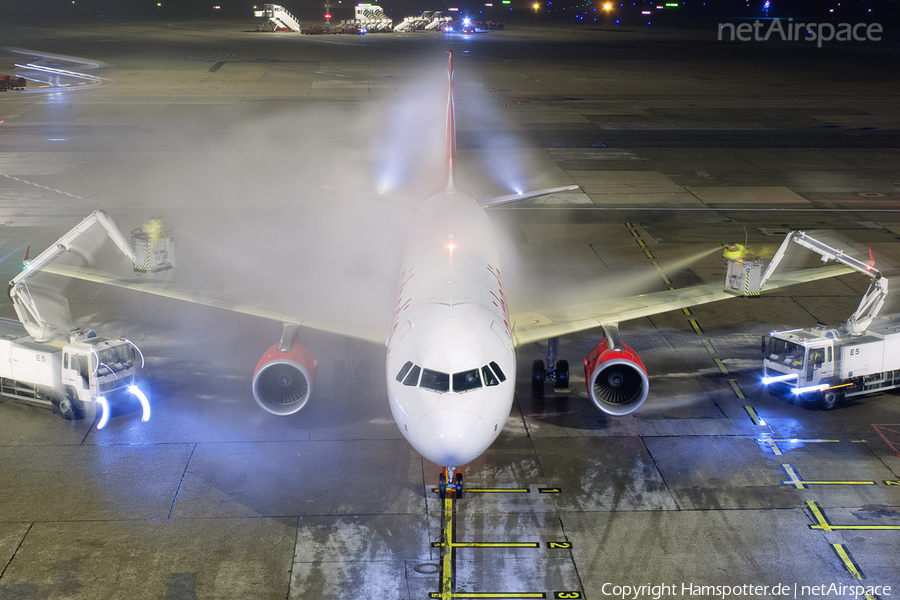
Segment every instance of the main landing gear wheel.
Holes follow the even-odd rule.
[[[447,478],[445,474],[441,473],[439,476],[439,498],[442,500],[446,499],[447,489]]]
[[[544,363],[543,360],[537,359],[532,362],[532,390],[536,392],[542,392],[544,387],[545,375]]]
[[[567,360],[561,360],[557,362],[556,367],[555,388],[560,389],[567,389],[569,386],[569,366]]]
[[[463,477],[462,473],[456,473],[455,478],[455,498],[458,499],[462,498],[463,490]]]

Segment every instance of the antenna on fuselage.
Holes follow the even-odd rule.
[[[453,52],[448,50],[448,93],[446,123],[446,149],[447,171],[447,178],[445,191],[455,191],[456,167],[456,136],[455,117],[454,94],[454,85],[453,78],[454,74],[453,57]]]

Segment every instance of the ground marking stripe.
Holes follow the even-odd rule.
[[[878,434],[893,452],[900,458],[900,444],[896,444],[890,441],[885,434],[884,431],[900,434],[900,424],[872,424],[872,426]]]
[[[531,492],[528,488],[466,488],[465,491],[467,493],[521,493],[526,494]]]
[[[782,481],[782,484],[793,485],[797,489],[805,489],[804,485],[876,485],[876,481],[822,480],[802,480],[792,464],[782,464],[781,466],[789,478],[787,481]]]
[[[815,439],[803,439],[799,438],[785,439],[776,439],[765,437],[755,440],[758,442],[768,444],[776,456],[782,456],[784,453],[777,444],[781,443],[839,443],[841,440]]]
[[[729,374],[729,372],[727,368],[721,359],[715,357],[714,361],[719,369],[723,374]]]
[[[704,333],[702,329],[696,319],[690,318],[692,319],[688,319],[689,322],[697,334],[702,336]]]
[[[452,548],[540,548],[540,542],[452,542],[448,545]],[[433,542],[432,547],[443,546],[443,542]]]
[[[441,589],[439,597],[443,600],[450,600],[452,596],[453,573],[452,554],[453,528],[453,499],[447,496],[443,503],[443,524],[441,552]]]
[[[728,382],[733,391],[738,399],[745,400],[746,397],[742,391],[738,382],[736,379],[729,379]],[[757,421],[759,421],[754,424],[764,424],[757,416]],[[745,409],[749,408],[753,411],[752,407],[745,407]],[[752,419],[754,414],[755,416],[755,411],[751,416]],[[750,412],[748,409],[748,413]]]
[[[747,412],[751,420],[754,425],[761,425],[762,421],[753,407],[749,406],[744,406],[745,411]],[[736,384],[737,384],[736,380],[732,379],[728,382],[732,384],[732,387],[737,394],[739,390]],[[738,396],[743,399],[743,396]]]
[[[518,599],[527,599],[536,598],[541,599],[547,597],[545,593],[535,592],[514,592],[504,593],[492,592],[488,593],[476,592],[456,592],[450,594],[447,598],[453,599],[458,598],[466,598],[470,599],[487,598]],[[443,600],[444,596],[436,592],[430,592],[430,598],[439,598]]]
[[[831,545],[847,569],[851,576],[858,580],[863,579],[862,573],[854,563],[849,554],[844,548],[842,544],[835,543]]]
[[[809,525],[809,529],[827,531],[850,530],[867,530],[871,531],[890,530],[900,530],[900,525],[833,525],[829,523],[822,510],[816,502],[812,501],[805,501],[817,523],[814,525]]]

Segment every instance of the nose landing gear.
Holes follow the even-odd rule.
[[[448,490],[453,492],[455,499],[461,499],[463,495],[463,473],[457,472],[455,467],[444,467],[439,476],[439,495],[441,500],[446,499]]]

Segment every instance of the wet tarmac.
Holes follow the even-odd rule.
[[[47,280],[67,299],[76,324],[137,341],[148,359],[143,374],[154,412],[147,424],[126,410],[98,432],[92,420],[64,421],[47,410],[4,400],[0,407],[0,598],[68,599],[557,598],[862,598],[840,586],[862,586],[882,600],[900,592],[900,401],[895,391],[858,398],[828,412],[771,398],[760,384],[760,337],[774,329],[840,323],[856,308],[867,280],[848,276],[623,323],[622,338],[640,354],[652,381],[649,400],[633,415],[615,418],[598,413],[586,395],[580,361],[601,338],[597,330],[561,339],[561,354],[573,365],[570,389],[532,393],[529,366],[542,350],[520,347],[516,403],[498,442],[464,470],[467,492],[447,505],[433,492],[439,471],[408,446],[391,419],[382,370],[384,349],[315,332],[301,334],[320,362],[315,396],[303,412],[281,419],[257,409],[249,379],[261,354],[280,338],[281,324],[89,284]],[[498,209],[491,213],[506,242],[507,285],[513,312],[550,299],[622,295],[724,281],[725,265],[716,251],[679,270],[669,266],[731,241],[774,250],[789,230],[833,230],[861,257],[869,246],[888,277],[900,273],[900,82],[878,65],[897,58],[897,46],[858,44],[818,51],[784,44],[738,46],[715,42],[715,32],[521,26],[467,37],[427,33],[313,37],[254,33],[252,20],[0,26],[4,62],[15,47],[39,62],[81,74],[30,80],[26,92],[0,93],[0,276],[16,275],[26,246],[41,250],[95,209],[105,209],[126,233],[152,216],[171,222],[177,240],[177,280],[375,322],[389,320],[406,207],[376,199],[381,184],[412,196],[430,191],[432,164],[416,156],[439,128],[443,107],[407,101],[441,96],[445,50],[457,52],[460,159],[470,186],[481,196],[577,183],[582,192]],[[339,376],[346,363],[360,366],[353,381]],[[818,256],[797,254],[797,264],[815,266]],[[116,267],[112,248],[97,263]],[[16,316],[7,301],[0,316]]]

